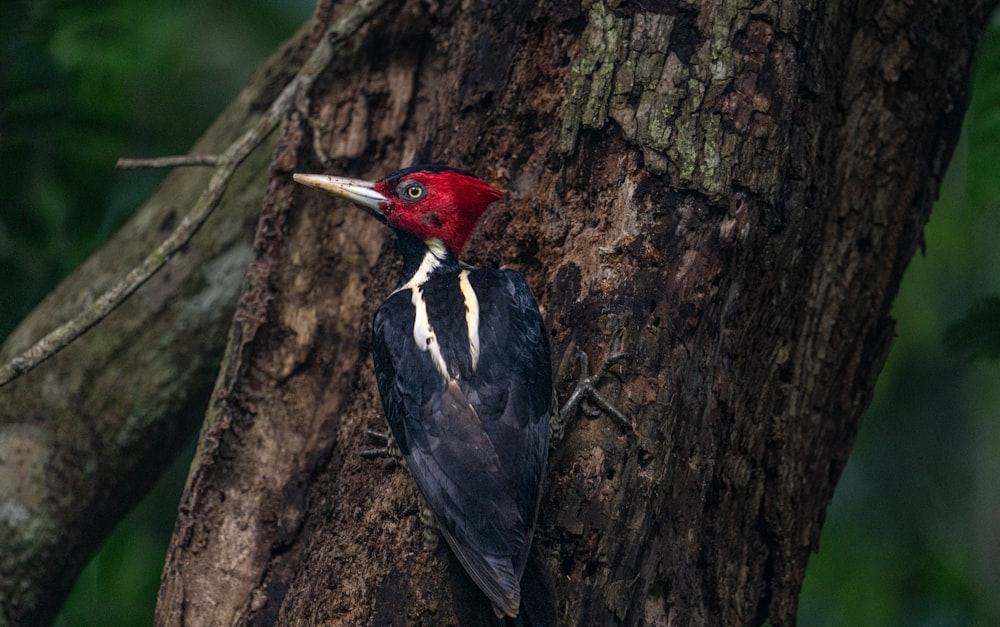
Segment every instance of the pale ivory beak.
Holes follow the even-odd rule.
[[[304,174],[294,173],[293,180],[301,184],[319,189],[348,200],[354,203],[365,207],[380,215],[382,214],[382,205],[390,200],[374,189],[374,182],[351,178],[316,174]]]

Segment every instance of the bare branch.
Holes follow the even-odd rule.
[[[168,237],[144,260],[75,317],[50,333],[0,368],[0,388],[38,366],[106,317],[168,261],[179,250],[189,241],[217,206],[236,168],[276,127],[293,105],[296,95],[308,91],[316,78],[327,68],[336,50],[390,0],[366,0],[358,3],[331,27],[295,77],[282,91],[254,126],[216,158],[216,169],[206,188],[190,211]]]
[[[122,169],[145,168],[160,168],[184,166],[213,166],[218,165],[219,159],[218,155],[179,155],[175,156],[152,158],[119,158],[115,165],[116,168]]]

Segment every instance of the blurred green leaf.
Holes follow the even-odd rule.
[[[997,171],[1000,160],[1000,30],[997,26],[998,17],[994,16],[990,26],[985,32],[980,44],[973,73],[970,104],[966,116],[970,158],[968,162],[967,183],[968,203],[973,211],[978,212],[997,206],[1000,195],[1000,176]]]
[[[978,301],[965,315],[962,319],[948,327],[945,336],[945,343],[951,351],[965,355],[974,360],[1000,360],[1000,297],[990,297]]]

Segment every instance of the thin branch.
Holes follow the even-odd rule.
[[[207,186],[190,211],[170,235],[144,260],[76,316],[53,331],[0,368],[0,387],[38,366],[106,317],[168,261],[174,254],[188,242],[217,206],[235,170],[244,159],[265,140],[292,107],[298,94],[307,94],[316,79],[330,64],[336,51],[368,21],[391,0],[362,0],[334,23],[295,77],[290,81],[255,125],[217,157],[216,168]]]
[[[119,158],[114,167],[121,169],[144,168],[160,168],[184,166],[214,166],[219,164],[219,158],[217,155],[181,155],[175,156],[152,158]]]

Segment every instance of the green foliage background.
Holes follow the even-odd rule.
[[[1000,329],[1000,165],[1000,21],[994,18],[981,46],[962,140],[926,232],[927,252],[912,262],[893,310],[898,321],[896,342],[827,518],[820,553],[812,558],[801,599],[801,625],[1000,625],[1000,370],[997,363]],[[119,156],[158,156],[184,152],[251,75],[251,71],[307,18],[312,5],[304,0],[253,0],[237,3],[198,0],[86,1],[74,2],[0,2],[0,338],[6,335],[54,285],[99,246],[157,186],[164,172],[113,170]],[[150,625],[160,572],[190,454],[189,449],[117,530],[83,573],[56,624],[62,627],[93,625]]]

